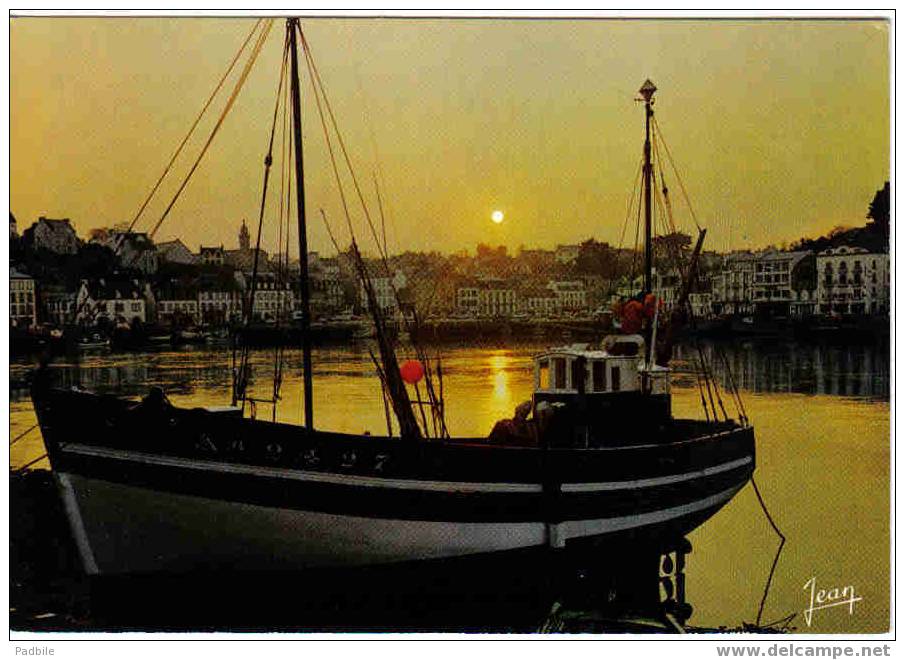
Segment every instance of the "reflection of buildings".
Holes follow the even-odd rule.
[[[701,346],[706,360],[723,388],[730,387],[730,377],[719,351],[724,354],[731,370],[731,375],[739,389],[767,393],[777,392],[885,398],[889,397],[889,358],[887,349],[876,345],[839,346],[794,344],[768,345],[753,342],[740,344],[706,343]],[[676,354],[677,359],[692,364],[697,358],[697,351],[687,346],[678,346]]]

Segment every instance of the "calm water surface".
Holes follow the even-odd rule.
[[[890,405],[888,347],[832,347],[783,343],[737,342],[729,344],[703,344],[701,349],[719,379],[727,382],[725,364],[729,364],[758,437],[757,481],[776,523],[788,538],[766,605],[764,623],[798,611],[797,632],[844,633],[887,631],[889,624]],[[752,488],[748,486],[724,509],[689,537],[693,547],[688,566],[688,599],[696,609],[690,623],[702,626],[734,626],[754,620],[778,540],[760,509]],[[230,356],[228,350],[201,348],[143,353],[81,355],[81,359],[59,358],[53,365],[55,382],[138,397],[154,384],[163,387],[175,405],[229,404]],[[485,436],[498,418],[511,417],[514,407],[531,396],[531,356],[542,346],[520,345],[513,347],[445,347],[443,353],[448,423],[452,435]],[[378,382],[365,346],[317,349],[314,394],[317,427],[348,432],[385,433],[384,411]],[[678,351],[673,382],[675,416],[703,417],[696,381],[688,371],[700,357],[696,347],[684,346]],[[809,604],[805,583],[814,576],[819,588],[851,586],[863,600],[853,606],[816,611],[810,628],[800,613]],[[299,423],[301,406],[300,354],[289,352],[277,419]],[[27,392],[12,390],[10,436],[15,437],[36,422]],[[253,396],[269,396],[272,390],[273,351],[254,352]],[[35,431],[11,448],[11,466],[20,466],[44,453],[39,434]],[[21,377],[32,365],[25,359],[11,366],[11,377]],[[723,399],[729,414],[736,414],[730,396]],[[270,418],[270,408],[261,406],[258,416]]]

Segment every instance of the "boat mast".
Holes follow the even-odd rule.
[[[646,117],[645,128],[644,159],[643,172],[644,182],[645,244],[644,280],[643,289],[645,294],[652,292],[652,230],[651,197],[653,169],[651,159],[651,149],[650,128],[653,111],[652,107],[653,103],[652,97],[657,88],[648,78],[639,90],[644,100]]]
[[[295,163],[300,274],[300,292],[303,360],[305,426],[313,431],[314,425],[313,411],[312,370],[310,326],[310,300],[309,277],[307,257],[308,251],[307,247],[304,180],[303,169],[303,151],[301,127],[300,81],[298,68],[297,33],[300,28],[298,18],[289,18],[286,23],[289,35],[291,68],[291,91],[292,113],[295,153]]]

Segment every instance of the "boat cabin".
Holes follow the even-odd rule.
[[[665,394],[669,393],[668,368],[658,366],[648,369],[645,364],[644,340],[640,335],[608,336],[599,349],[581,343],[552,349],[535,357],[535,395],[542,400],[557,400],[562,397],[549,395],[591,395],[633,392],[641,392],[643,388],[642,378],[649,380],[648,394]]]
[[[535,419],[550,415],[569,418],[571,426],[578,429],[590,445],[605,445],[601,438],[620,433],[623,427],[635,429],[651,425],[660,426],[671,418],[671,410],[668,367],[647,364],[644,338],[639,335],[610,335],[598,345],[576,344],[550,349],[534,358],[535,377],[533,403]]]

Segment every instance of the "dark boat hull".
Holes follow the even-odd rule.
[[[596,542],[669,542],[688,533],[726,504],[747,482],[754,468],[754,439],[751,427],[686,422],[675,432],[686,439],[601,449],[551,449],[493,446],[482,440],[408,444],[398,439],[313,432],[297,427],[245,419],[231,412],[169,409],[151,414],[134,403],[82,392],[52,390],[34,395],[45,441],[85,569],[90,574],[249,570],[278,571],[430,561],[567,547]],[[66,423],[78,415],[81,424]]]

